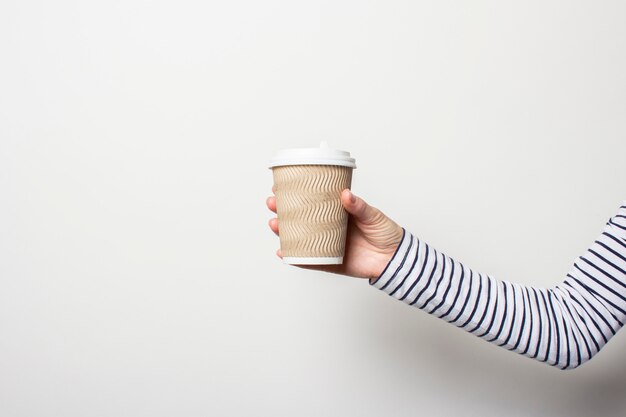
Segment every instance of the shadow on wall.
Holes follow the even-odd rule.
[[[585,417],[593,415],[623,417],[626,413],[626,397],[623,392],[626,384],[625,336],[619,333],[590,361],[576,369],[563,371],[493,345],[418,311],[408,311],[403,314],[396,311],[383,311],[378,325],[367,328],[368,323],[364,323],[363,330],[369,333],[369,337],[378,339],[379,349],[392,350],[394,354],[380,356],[395,363],[389,365],[394,369],[407,369],[407,373],[416,375],[414,383],[417,390],[426,365],[430,368],[429,375],[439,375],[439,379],[431,382],[442,385],[436,389],[454,393],[455,401],[473,407],[485,407],[479,414],[486,415],[497,410],[508,409],[525,416],[554,416]],[[405,374],[403,383],[412,383]],[[390,329],[388,324],[396,322]]]

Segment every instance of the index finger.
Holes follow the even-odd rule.
[[[277,210],[276,205],[276,201],[275,197],[271,196],[267,198],[266,203],[267,206],[272,212],[276,213]]]

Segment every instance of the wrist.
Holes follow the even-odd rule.
[[[400,248],[401,244],[405,237],[406,233],[405,229],[397,225],[397,230],[395,231],[395,235],[392,241],[384,252],[382,252],[377,263],[377,267],[373,273],[369,278],[369,283],[372,285],[386,272],[393,260],[396,256]]]

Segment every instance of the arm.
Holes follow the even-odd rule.
[[[626,202],[606,225],[599,237],[577,261],[562,282],[550,289],[535,288],[498,280],[470,269],[428,245],[400,227],[381,212],[346,190],[342,195],[342,203],[351,216],[344,264],[336,266],[317,266],[309,268],[369,279],[372,285],[393,297],[436,316],[492,343],[562,369],[575,368],[594,356],[622,326],[626,318]],[[278,234],[278,219],[270,219],[270,228]],[[275,212],[275,202],[271,196],[266,204]]]
[[[399,300],[423,310],[497,345],[562,369],[574,368],[592,358],[622,326],[626,318],[626,206],[622,206],[618,214],[609,221],[598,238],[583,255],[579,257],[565,279],[553,288],[540,289],[498,280],[470,269],[436,250],[409,233],[405,232],[396,252],[384,271],[372,285]]]

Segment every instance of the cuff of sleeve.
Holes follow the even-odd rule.
[[[406,261],[411,249],[415,244],[413,236],[403,228],[403,236],[394,254],[379,277],[374,280],[370,280],[370,285],[382,290],[384,290],[390,287],[390,283],[396,279],[406,265],[411,263]]]

